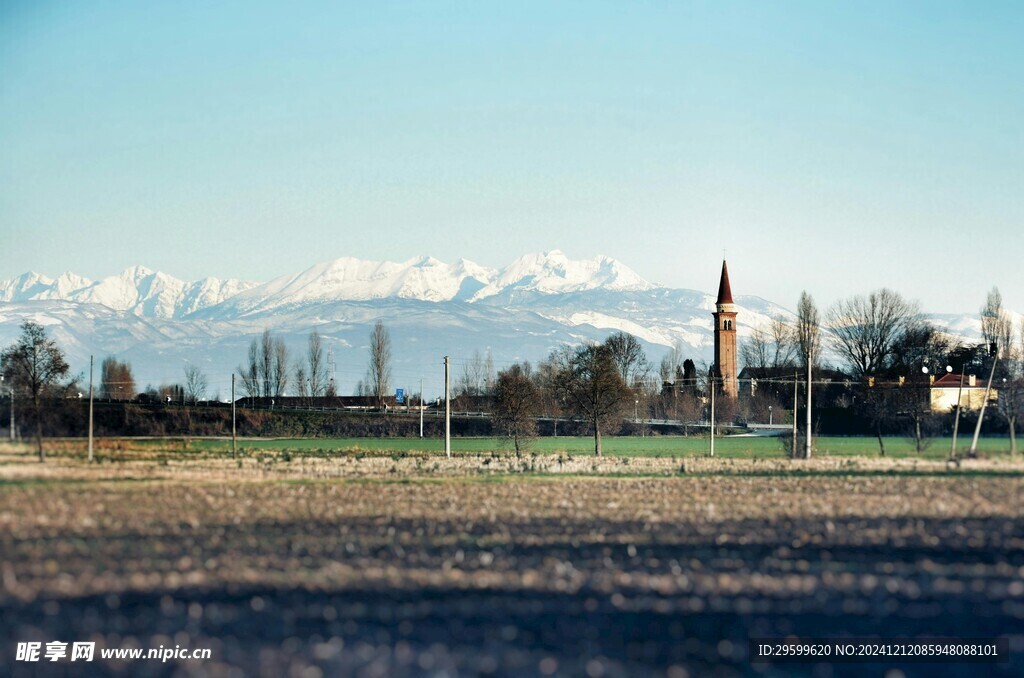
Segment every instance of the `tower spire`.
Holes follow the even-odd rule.
[[[733,301],[727,266],[724,258],[716,307],[713,314],[715,321],[714,342],[715,354],[714,377],[718,379],[723,395],[734,399],[738,394],[737,367],[737,329],[736,325],[737,309]]]
[[[716,304],[732,304],[733,302],[726,261],[723,258],[723,263],[717,301]]]

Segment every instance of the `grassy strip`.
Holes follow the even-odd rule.
[[[311,456],[335,456],[341,454],[364,454],[372,457],[393,454],[437,455],[443,453],[443,440],[407,438],[312,438],[308,439],[242,439],[238,447],[247,454],[258,452],[296,452]],[[606,456],[646,457],[699,456],[708,454],[709,442],[707,437],[660,436],[656,437],[605,437],[604,452]],[[172,456],[222,456],[230,453],[230,441],[222,439],[102,439],[96,444],[100,452],[152,451]],[[780,439],[763,437],[730,437],[717,439],[715,446],[716,456],[727,459],[785,459],[788,453]],[[879,451],[876,439],[868,437],[818,437],[815,441],[816,455],[829,457],[878,456]],[[922,453],[917,454],[912,440],[901,437],[884,438],[887,457],[941,460],[949,456],[950,438],[934,438]],[[568,454],[584,456],[593,454],[593,440],[589,437],[548,437],[534,440],[529,450],[541,454]],[[465,455],[511,452],[511,445],[503,438],[453,438],[452,449],[454,454]],[[1004,438],[981,438],[978,451],[990,456],[1008,453],[1008,441]],[[83,446],[80,441],[65,441],[54,445],[75,450]],[[958,448],[964,451],[969,445],[969,440],[961,438]]]

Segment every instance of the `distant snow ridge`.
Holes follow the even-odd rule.
[[[49,277],[33,272],[27,272],[15,278],[0,282],[0,301],[7,302],[18,302],[49,298],[42,296],[52,290],[55,281]]]
[[[656,288],[631,269],[613,258],[601,256],[588,260],[571,260],[560,250],[524,255],[499,271],[462,258],[450,264],[428,256],[413,258],[403,262],[371,261],[345,257],[315,265],[298,274],[282,276],[265,283],[207,278],[189,283],[142,266],[132,267],[119,274],[94,281],[68,272],[55,279],[31,272],[0,283],[0,302],[65,301],[94,304],[148,318],[178,319],[203,311],[202,318],[214,319],[238,317],[327,302],[397,299],[440,303],[452,301],[471,303],[487,300],[491,304],[511,303],[529,297],[548,296],[595,290],[614,292],[644,291]]]
[[[115,276],[111,276],[95,282],[73,273],[64,273],[55,280],[41,274],[27,273],[13,279],[0,282],[0,302],[61,301],[101,305],[117,311],[125,311],[142,317],[161,318],[179,318],[197,310],[218,304],[257,284],[235,280],[222,281],[212,277],[188,283],[163,273],[153,271],[143,266],[134,266]]]
[[[616,291],[641,291],[655,288],[631,269],[615,259],[603,255],[590,260],[572,261],[560,249],[549,252],[525,255],[504,268],[493,282],[473,296],[474,301],[515,289],[533,291],[543,294],[559,294],[600,289]]]
[[[456,301],[474,302],[512,291],[527,291],[543,294],[556,294],[597,289],[616,291],[653,289],[652,285],[621,263],[608,257],[598,257],[591,260],[573,261],[560,251],[525,255],[499,271],[463,259],[449,265],[432,257],[418,257],[400,263],[368,261],[345,257],[316,265],[297,275],[281,277],[237,295],[226,304],[242,314],[329,301],[361,301],[389,298],[408,299],[433,302]]]
[[[466,285],[475,292],[495,276],[496,272],[463,259],[453,264],[447,264],[431,257],[418,257],[400,263],[361,260],[349,257],[318,264],[297,275],[283,276],[243,292],[230,299],[229,305],[241,313],[330,301],[361,301],[389,298],[410,299],[435,302],[457,299]]]

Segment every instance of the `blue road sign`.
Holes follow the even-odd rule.
[[[395,395],[397,404],[404,404],[404,389],[398,388],[400,389],[396,389]]]

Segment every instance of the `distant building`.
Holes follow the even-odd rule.
[[[251,407],[259,409],[344,409],[377,410],[379,407],[377,398],[372,396],[289,396],[267,397],[253,397],[245,396],[236,399],[236,404],[241,407]],[[393,410],[398,408],[394,394],[383,398],[384,409]]]
[[[775,398],[785,405],[793,402],[793,386],[795,382],[802,386],[806,380],[806,369],[797,366],[785,367],[744,367],[738,376],[740,396],[751,397],[760,394]],[[814,371],[814,379],[816,383],[814,396],[818,407],[832,406],[851,394],[851,389],[857,386],[843,371],[818,366]]]
[[[714,341],[714,376],[721,385],[723,394],[731,398],[736,398],[738,394],[737,365],[737,340],[736,327],[737,309],[733,302],[726,262],[723,260],[722,270],[716,306],[716,312],[712,313],[715,320]]]
[[[753,396],[759,392],[766,392],[775,393],[780,391],[782,386],[785,386],[787,392],[792,394],[792,385],[799,368],[791,367],[770,367],[762,368],[749,366],[743,368],[738,377],[739,389],[744,396]]]
[[[961,382],[961,374],[946,374],[931,383],[930,394],[930,407],[932,412],[948,412],[957,407],[958,399],[962,409],[971,410],[979,410],[984,402],[986,388],[984,383],[974,375],[964,375]],[[989,394],[989,402],[997,401],[997,392],[994,387]]]

